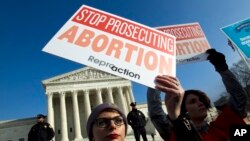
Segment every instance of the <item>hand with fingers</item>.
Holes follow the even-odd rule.
[[[166,93],[165,98],[165,103],[168,113],[169,118],[172,120],[173,120],[177,119],[180,114],[182,100],[184,95],[184,90],[180,84],[177,78],[165,75],[158,75],[155,80],[156,85],[155,88],[161,91]]]

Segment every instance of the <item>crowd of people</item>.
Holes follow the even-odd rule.
[[[212,106],[209,98],[206,93],[196,89],[184,90],[178,78],[165,75],[160,75],[155,78],[155,89],[151,88],[148,88],[147,95],[147,100],[149,116],[153,124],[163,140],[168,141],[228,141],[230,138],[230,127],[233,125],[246,125],[243,119],[246,117],[246,113],[245,109],[247,96],[244,89],[233,74],[228,68],[225,57],[222,53],[218,52],[214,49],[208,49],[208,58],[207,58],[221,77],[227,91],[230,95],[228,102],[220,109],[220,113],[214,121],[208,122],[206,119],[207,113]],[[86,128],[89,141],[124,141],[127,135],[128,125],[133,129],[135,140],[140,141],[141,135],[143,140],[143,141],[147,141],[145,125],[147,120],[144,114],[136,108],[136,103],[133,102],[129,105],[133,108],[126,117],[122,110],[117,105],[109,103],[104,103],[97,106],[92,110],[87,122]],[[54,136],[54,131],[48,123],[44,122],[45,116],[43,115],[37,115],[37,124],[32,127],[29,133],[29,141],[46,141],[51,140]],[[167,115],[162,108],[162,101],[160,96],[161,92],[165,93],[165,104],[167,111]],[[192,83],[191,78],[189,83]]]

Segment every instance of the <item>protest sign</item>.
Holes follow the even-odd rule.
[[[175,36],[176,38],[176,63],[179,64],[190,63],[195,62],[202,61],[206,60],[208,54],[204,53],[207,49],[211,48],[207,39],[201,27],[198,23],[187,23],[189,24],[184,24],[172,25],[168,26],[156,27],[156,29],[166,33],[168,33]]]
[[[230,25],[226,26],[220,29],[223,31],[223,32],[234,44],[235,45],[249,58],[250,58],[250,19],[245,19],[247,20],[240,21]]]
[[[132,21],[91,7],[83,5],[65,24],[48,43],[43,49],[43,51],[89,66],[96,68],[121,77],[131,80],[150,87],[155,87],[154,80],[157,74],[162,74],[175,76],[176,72],[176,52],[175,43],[176,45],[175,37],[171,35]]]

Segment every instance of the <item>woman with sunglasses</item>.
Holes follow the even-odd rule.
[[[87,127],[86,127],[89,140],[90,141],[124,141],[126,136],[127,130],[127,124],[126,117],[122,111],[115,105],[110,103],[104,103],[95,107],[89,117],[87,123]]]

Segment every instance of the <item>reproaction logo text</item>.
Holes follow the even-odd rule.
[[[111,69],[112,71],[117,72],[120,74],[128,76],[132,78],[140,80],[140,75],[138,74],[136,74],[128,69],[124,68],[120,68],[114,65],[115,64],[110,64],[110,63],[96,58],[93,56],[89,56],[88,61],[95,64],[98,64],[98,66],[103,66]]]

